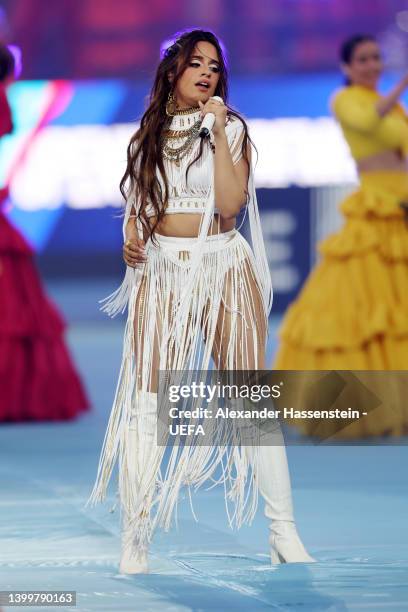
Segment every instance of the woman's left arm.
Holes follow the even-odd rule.
[[[225,127],[227,112],[226,106],[211,99],[204,105],[200,104],[204,114],[207,112],[213,112],[215,116],[215,123],[212,130],[215,142],[214,167],[214,185],[216,206],[220,212],[221,216],[226,219],[231,219],[237,216],[247,200],[247,189],[249,174],[248,164],[242,156],[234,165]],[[250,161],[250,146],[248,146],[247,153],[249,163]]]

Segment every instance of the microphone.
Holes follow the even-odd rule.
[[[209,137],[210,133],[215,122],[215,117],[214,113],[208,112],[204,117],[200,127],[199,136],[202,138]],[[209,99],[213,99],[223,103],[223,99],[218,96],[213,96]]]

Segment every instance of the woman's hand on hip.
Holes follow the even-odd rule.
[[[143,264],[147,259],[145,248],[145,243],[142,239],[134,237],[126,240],[123,246],[123,258],[125,262],[128,266],[135,267],[139,264]]]

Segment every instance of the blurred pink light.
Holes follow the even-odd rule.
[[[408,10],[404,10],[399,12],[396,14],[396,22],[398,26],[402,31],[407,32],[408,32]]]
[[[7,47],[12,54],[14,58],[15,66],[14,72],[14,76],[16,80],[20,77],[22,70],[22,53],[20,47],[19,47],[15,45],[8,45]]]

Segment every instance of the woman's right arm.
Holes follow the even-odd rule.
[[[377,129],[381,123],[382,130],[393,135],[393,139],[398,139],[398,135],[400,131],[400,119],[388,114],[391,109],[397,102],[398,98],[408,85],[408,77],[404,77],[389,95],[373,100],[361,90],[356,90],[346,87],[339,91],[331,100],[331,107],[334,114],[340,122],[344,126],[365,134],[369,133]]]
[[[134,206],[132,206],[125,230],[125,242],[123,246],[123,258],[126,264],[132,267],[145,262],[147,258],[145,254],[145,250],[144,248],[145,242],[139,238],[135,222],[136,212]]]
[[[378,112],[380,116],[386,115],[399,100],[401,96],[408,87],[408,75],[407,73],[391,91],[388,95],[382,97],[378,102],[376,106]]]
[[[128,187],[123,234],[124,243],[123,248],[123,258],[126,264],[133,268],[146,261],[145,250],[144,252],[145,241],[140,238],[136,224],[137,210],[140,206],[139,199],[134,189],[133,181],[129,182]],[[140,168],[140,155],[135,162],[134,174],[138,172]],[[137,141],[132,141],[132,156],[137,148]]]

